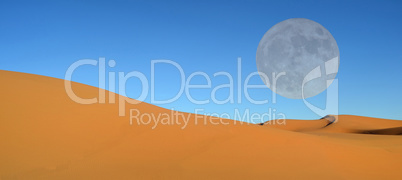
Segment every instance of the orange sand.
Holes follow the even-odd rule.
[[[337,117],[337,122],[325,127],[327,120],[287,120],[285,125],[266,125],[243,124],[230,120],[222,120],[229,125],[195,124],[195,118],[202,115],[179,113],[191,117],[190,124],[183,130],[180,125],[159,125],[154,129],[149,125],[129,124],[129,117],[118,117],[118,104],[102,104],[82,105],[74,102],[66,94],[63,80],[30,74],[5,71],[0,71],[1,92],[0,121],[0,179],[183,179],[400,179],[402,170],[402,138],[401,133],[402,121],[390,120],[344,115]],[[77,95],[90,98],[98,96],[98,88],[73,82],[73,88]],[[134,105],[127,104],[126,109],[136,108],[142,113],[151,113],[155,115],[172,111],[145,103]]]

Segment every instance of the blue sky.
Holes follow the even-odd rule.
[[[106,72],[125,72],[138,71],[150,78],[151,59],[167,59],[177,62],[183,69],[187,78],[192,72],[201,71],[212,77],[212,85],[211,89],[192,90],[193,99],[205,100],[210,98],[212,88],[228,82],[226,77],[213,77],[214,72],[224,71],[236,76],[238,56],[242,58],[242,82],[248,73],[257,71],[255,56],[258,43],[266,31],[277,23],[290,18],[306,18],[318,22],[330,31],[336,40],[340,51],[340,65],[337,77],[339,84],[339,113],[395,119],[402,119],[402,82],[400,69],[402,64],[402,14],[400,1],[282,1],[278,2],[264,1],[125,1],[0,1],[0,46],[1,60],[0,69],[37,74],[59,78],[63,78],[66,71],[71,64],[81,59],[97,59],[101,57],[116,60],[116,67],[108,68]],[[268,89],[250,90],[250,96],[255,99],[268,99],[269,103],[257,105],[246,101],[242,94],[242,103],[237,103],[237,92],[235,83],[235,102],[221,105],[213,103],[198,105],[191,103],[184,94],[175,102],[158,106],[194,113],[194,108],[204,108],[207,113],[232,113],[235,108],[242,110],[248,109],[252,112],[262,113],[267,112],[269,108],[286,115],[286,118],[313,119],[319,116],[306,107],[302,100],[288,99],[277,95],[277,103],[272,103],[272,92]],[[179,71],[167,63],[156,67],[155,80],[155,92],[157,100],[172,97],[178,92],[180,85]],[[74,73],[73,80],[98,87],[97,68],[92,66],[82,66]],[[127,82],[127,96],[135,98],[140,94],[141,85],[138,80],[132,79]],[[325,105],[325,92],[308,100],[318,106]],[[230,91],[223,89],[217,93],[217,99],[225,99]],[[205,79],[196,76],[190,84],[205,84]],[[250,84],[263,84],[260,78],[256,76],[250,80]],[[150,94],[144,101],[150,102]]]

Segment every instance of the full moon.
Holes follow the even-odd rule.
[[[282,96],[293,99],[301,99],[316,96],[328,88],[337,74],[339,65],[339,50],[335,40],[329,31],[320,24],[312,20],[301,18],[294,18],[280,22],[269,29],[261,39],[257,49],[256,58],[257,68],[264,83],[274,92]]]

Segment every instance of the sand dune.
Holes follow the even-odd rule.
[[[389,135],[400,135],[402,132],[401,130],[402,126],[402,121],[396,120],[391,120],[358,116],[348,115],[343,115],[337,116],[329,115],[318,120],[311,120],[307,121],[299,120],[286,120],[286,126],[265,123],[264,125],[281,129],[293,131],[298,132],[324,132],[345,133],[368,134],[375,134],[382,135],[380,134]]]
[[[118,117],[118,104],[113,103],[85,105],[75,103],[65,93],[63,80],[42,76],[0,70],[1,93],[0,120],[0,179],[216,179],[400,179],[402,152],[401,121],[345,115],[335,116],[336,122],[329,125],[328,119],[314,120],[287,120],[285,125],[262,125],[247,124],[225,119],[223,124],[199,123],[200,115],[181,113],[179,117],[189,117],[189,124],[184,129],[181,124],[160,125],[152,130],[152,125],[129,124],[129,117]],[[151,114],[155,115],[166,114],[170,117],[175,112],[142,102],[134,105],[128,104],[125,110],[136,109],[142,114]],[[77,83],[73,83],[74,90],[79,96],[91,98],[97,96],[98,88]],[[112,93],[111,96],[121,97]]]

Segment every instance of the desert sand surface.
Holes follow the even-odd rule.
[[[312,120],[286,120],[286,125],[282,125],[266,123],[262,125],[242,123],[226,119],[219,124],[197,123],[201,115],[180,113],[181,117],[189,117],[189,124],[184,128],[179,124],[160,125],[153,129],[151,125],[129,124],[129,117],[118,116],[118,103],[92,104],[80,104],[73,101],[67,96],[64,87],[64,80],[31,74],[6,71],[0,71],[1,92],[0,97],[0,179],[176,179],[401,179],[402,165],[402,138],[401,133],[402,121],[345,115],[333,116],[336,120],[330,125],[328,119]],[[136,104],[127,104],[126,110],[136,109],[143,114],[172,114],[171,110],[158,107],[147,103],[140,102]],[[78,83],[73,83],[74,92],[81,97],[92,98],[98,96],[98,88]],[[112,93],[117,99],[123,97]]]

